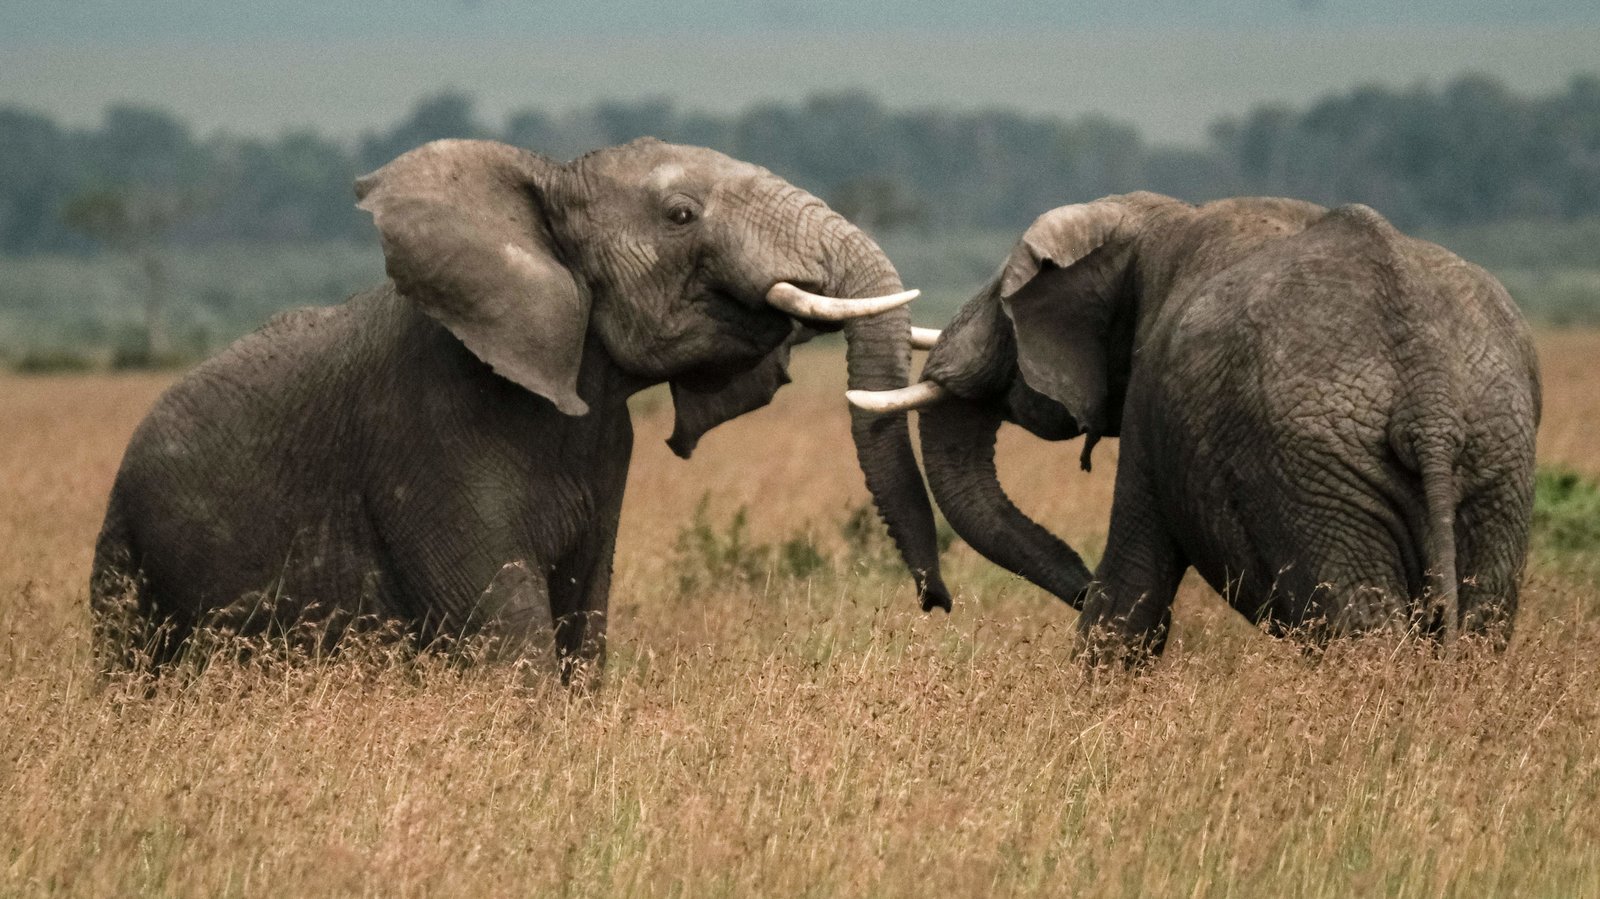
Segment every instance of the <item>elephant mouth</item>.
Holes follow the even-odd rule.
[[[751,305],[734,292],[717,288],[706,288],[696,297],[695,304],[713,323],[718,336],[714,343],[721,361],[707,369],[719,376],[730,376],[748,369],[789,336],[794,326],[792,320],[779,311],[763,304]]]
[[[1086,430],[1070,413],[1066,407],[1020,383],[1014,383],[1009,390],[1001,399],[1001,407],[1006,420],[1023,428],[1038,438],[1052,442],[1070,440],[1084,434]]]
[[[697,302],[714,321],[734,326],[756,336],[757,343],[763,338],[770,336],[769,331],[780,331],[787,333],[787,317],[783,312],[768,305],[759,296],[752,300],[747,293],[717,287],[708,287],[701,292]]]

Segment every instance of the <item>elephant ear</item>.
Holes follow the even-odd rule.
[[[536,154],[493,141],[440,140],[412,150],[355,183],[359,207],[371,213],[380,234],[388,274],[398,290],[453,333],[475,355],[503,377],[551,401],[562,413],[577,416],[589,411],[576,388],[589,315],[588,297],[558,256],[540,197],[554,164]]]
[[[1000,305],[1011,320],[1016,339],[1018,367],[1027,386],[1064,406],[1092,440],[1115,431],[1119,423],[1120,388],[1126,381],[1133,318],[1128,263],[1132,252],[1126,231],[1132,212],[1125,201],[1119,198],[1059,208],[1036,219],[1010,254],[1000,274]]]
[[[1031,224],[1009,254],[1000,271],[1000,295],[1003,300],[1015,294],[1038,274],[1046,263],[1056,268],[1067,268],[1101,246],[1123,239],[1123,226],[1132,213],[1127,198],[1115,197],[1087,203],[1059,207],[1041,215]]]
[[[1001,303],[1014,324],[1019,371],[1030,388],[1061,404],[1093,439],[1116,431],[1121,392],[1112,386],[1125,386],[1132,321],[1126,247],[1104,245],[1065,269],[1045,260],[1038,275]]]
[[[791,335],[750,370],[726,379],[700,380],[693,378],[678,378],[670,382],[675,414],[674,430],[666,443],[679,458],[689,459],[704,433],[726,421],[768,405],[778,389],[789,382],[788,365],[792,347],[810,340],[818,332],[797,323]]]

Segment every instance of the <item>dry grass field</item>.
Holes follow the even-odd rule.
[[[1312,656],[1249,629],[1198,582],[1185,586],[1168,655],[1146,674],[1090,677],[1071,661],[1073,612],[956,546],[946,555],[955,614],[922,616],[875,531],[849,524],[866,498],[847,438],[839,355],[826,347],[800,354],[795,381],[772,406],[713,433],[687,464],[665,450],[671,410],[664,396],[640,397],[636,452],[613,593],[612,656],[604,688],[589,697],[513,690],[500,670],[458,668],[434,659],[386,662],[380,646],[321,661],[224,665],[144,691],[96,681],[89,654],[85,581],[103,506],[126,436],[167,380],[164,376],[0,378],[0,895],[165,896],[983,896],[1600,896],[1600,614],[1595,591],[1545,565],[1532,568],[1514,645],[1503,656],[1371,640]],[[1093,476],[1076,471],[1076,445],[1048,446],[1008,431],[1000,462],[1019,504],[1097,556],[1110,506],[1115,444],[1102,447]],[[1542,339],[1547,394],[1541,460],[1600,477],[1600,334],[1566,333]]]

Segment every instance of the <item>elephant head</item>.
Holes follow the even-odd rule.
[[[984,556],[1080,608],[1091,576],[1076,551],[1020,512],[1000,487],[993,450],[998,426],[1009,421],[1048,441],[1085,436],[1080,465],[1087,470],[1097,440],[1120,435],[1125,397],[1140,336],[1170,296],[1199,281],[1234,257],[1236,246],[1299,230],[1326,210],[1312,204],[1283,200],[1233,200],[1207,205],[1205,217],[1189,204],[1156,194],[1138,193],[1058,208],[1038,217],[1014,246],[994,279],[964,305],[931,349],[920,382],[898,391],[850,393],[851,402],[864,410],[891,414],[921,409],[920,435],[929,485],[955,531]]]
[[[881,390],[906,386],[910,366],[908,300],[893,265],[869,237],[810,194],[763,169],[709,150],[644,139],[560,163],[518,148],[490,141],[448,140],[431,143],[405,154],[356,184],[361,207],[374,214],[393,283],[503,377],[544,398],[566,415],[583,416],[600,397],[588,395],[578,375],[585,353],[603,353],[635,388],[669,381],[677,417],[669,447],[686,459],[707,430],[762,405],[786,382],[789,348],[824,330],[846,330],[851,388]],[[940,577],[931,508],[912,453],[905,417],[853,413],[853,436],[870,491],[925,598],[949,607]]]

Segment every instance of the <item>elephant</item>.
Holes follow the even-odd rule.
[[[1232,198],[1197,206],[1143,191],[1059,208],[1040,216],[1013,247],[996,277],[962,307],[933,345],[918,383],[895,391],[850,393],[863,409],[898,414],[916,407],[928,486],[955,531],[983,555],[1075,606],[1089,659],[1148,659],[1164,648],[1176,588],[1191,566],[1240,613],[1275,634],[1299,634],[1310,646],[1346,634],[1412,628],[1441,640],[1468,633],[1502,644],[1510,635],[1529,536],[1540,381],[1530,330],[1499,281],[1438,245],[1405,235],[1362,204],[1332,209],[1288,198]],[[1087,470],[1098,439],[1121,438],[1106,549],[1092,576],[1076,552],[1014,507],[997,480],[993,447],[999,424],[1009,421],[1048,441],[1085,437],[1079,463]]]
[[[897,271],[871,238],[810,194],[766,170],[707,149],[643,139],[562,162],[493,141],[445,140],[422,145],[356,182],[358,205],[372,214],[385,258],[388,282],[333,307],[287,312],[185,375],[159,399],[130,440],[111,492],[91,575],[91,606],[106,668],[158,667],[172,661],[197,627],[215,625],[255,634],[320,621],[314,645],[335,645],[356,621],[400,622],[422,644],[471,634],[489,644],[488,656],[571,678],[602,668],[610,576],[633,435],[626,399],[641,389],[667,382],[676,413],[671,449],[686,459],[708,429],[766,404],[785,382],[790,347],[823,331],[845,329],[849,383],[865,388],[905,386],[909,375],[909,311]],[[904,421],[853,413],[852,433],[869,489],[923,596],[949,605],[939,570],[932,511]],[[135,659],[127,634],[161,635]]]

